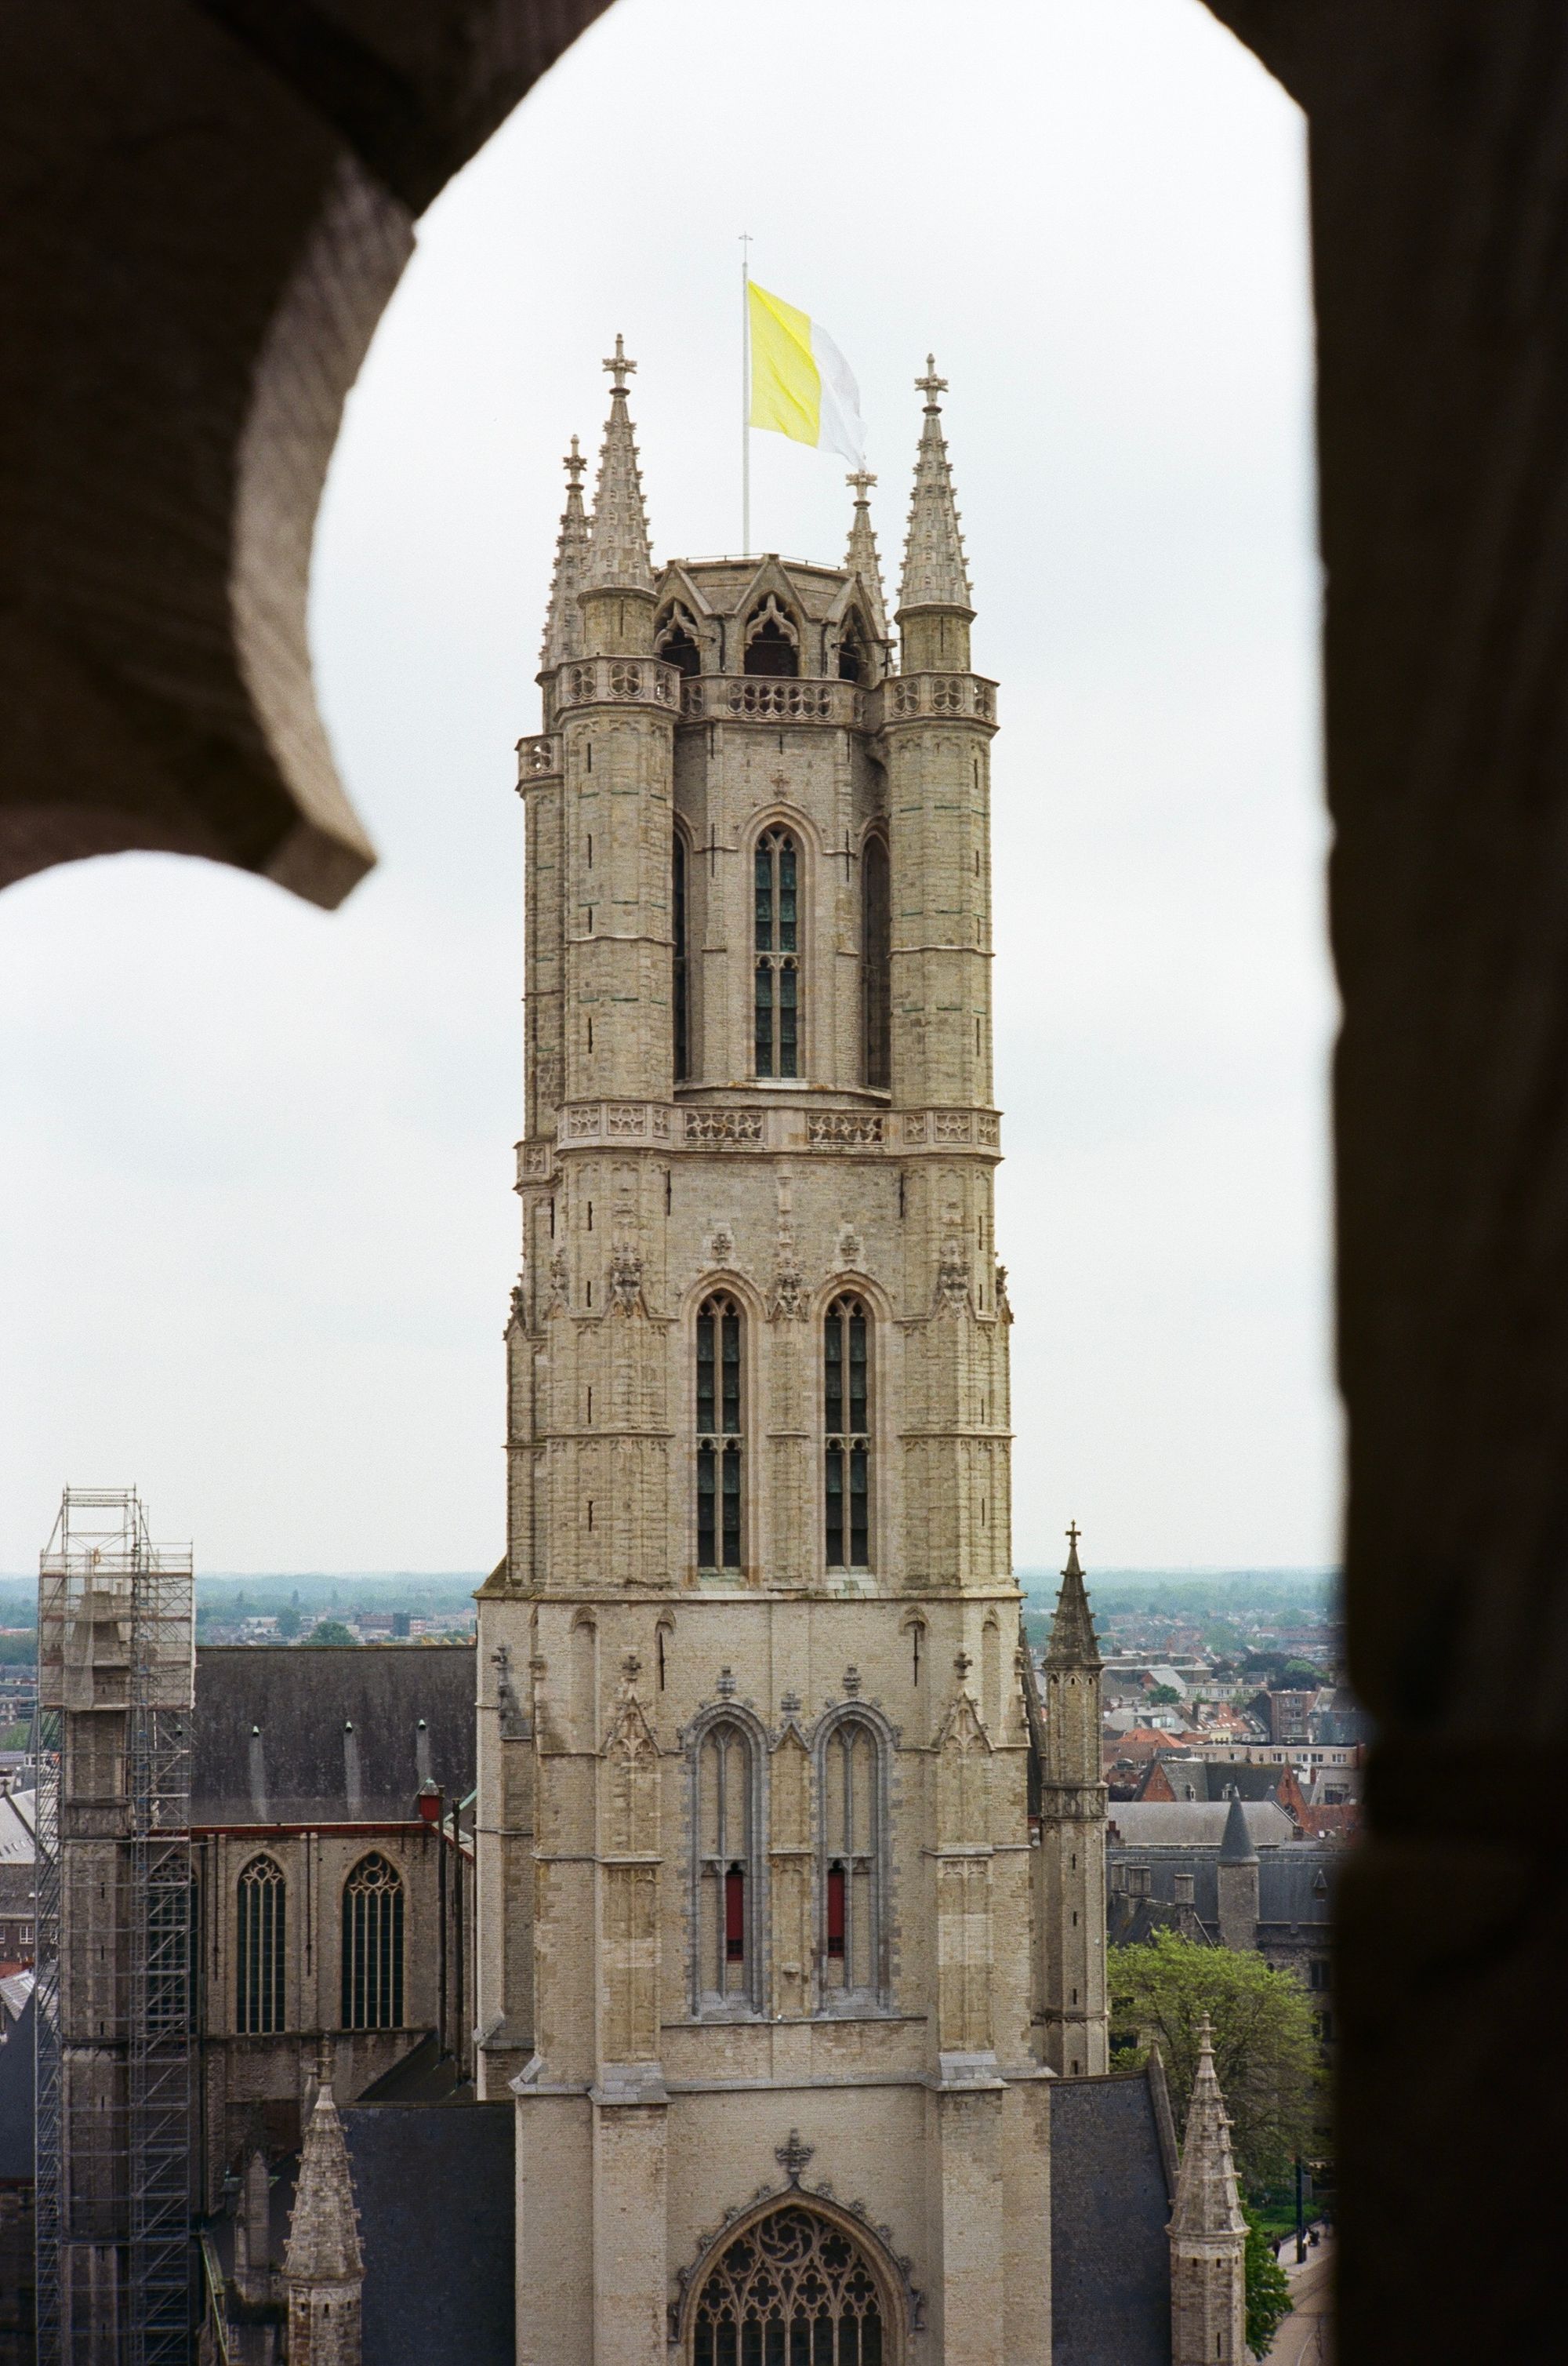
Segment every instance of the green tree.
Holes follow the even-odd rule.
[[[1182,1696],[1179,1690],[1168,1684],[1159,1684],[1151,1688],[1146,1697],[1148,1704],[1158,1706],[1171,1706],[1181,1703]]]
[[[1246,2341],[1255,2359],[1264,2359],[1282,2321],[1294,2309],[1288,2279],[1257,2218],[1243,2205],[1248,2229],[1244,2258]]]
[[[290,1641],[298,1636],[303,1622],[302,1616],[297,1607],[290,1606],[285,1608],[278,1614],[277,1624],[280,1639]]]
[[[1215,2069],[1232,2123],[1232,2141],[1238,2176],[1255,2192],[1285,2180],[1296,2156],[1313,2151],[1322,2083],[1314,2016],[1306,1990],[1294,1972],[1272,1970],[1258,1955],[1196,1944],[1160,1929],[1148,1944],[1108,1948],[1113,2045],[1141,2059],[1151,2038],[1159,2041],[1179,2132],[1184,2124],[1198,2056],[1198,2022],[1205,2012],[1211,2020]]]
[[[357,1639],[343,1622],[334,1619],[324,1619],[319,1621],[306,1640],[307,1647],[355,1645]]]

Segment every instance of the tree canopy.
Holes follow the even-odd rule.
[[[356,1644],[357,1639],[343,1622],[332,1619],[320,1620],[306,1640],[308,1646],[340,1646]]]
[[[1244,2207],[1248,2228],[1244,2261],[1247,2345],[1256,2359],[1265,2359],[1282,2322],[1294,2309],[1288,2279],[1259,2221]]]
[[[1205,2012],[1211,2021],[1215,2070],[1232,2124],[1232,2142],[1238,2175],[1250,2191],[1260,2192],[1283,2180],[1296,2156],[1312,2150],[1322,2084],[1314,2016],[1306,1990],[1293,1972],[1272,1969],[1256,1954],[1197,1944],[1162,1929],[1147,1944],[1108,1948],[1113,2045],[1145,2055],[1151,2038],[1159,2044],[1179,2134],[1184,2125],[1198,2056],[1198,2023]]]

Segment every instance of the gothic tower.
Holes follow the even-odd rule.
[[[862,474],[843,566],[745,558],[653,564],[620,340],[592,514],[584,519],[574,445],[541,673],[544,728],[519,746],[527,821],[527,1124],[518,1160],[525,1253],[509,1324],[509,1551],[481,1594],[479,2091],[517,2099],[519,2358],[562,2366],[718,2366],[763,2222],[787,2312],[813,2276],[838,2327],[836,2357],[997,2365],[1049,2359],[1048,2100],[1063,2032],[1094,2027],[1094,1954],[1049,1961],[1043,1852],[1030,1831],[1039,1721],[1021,1674],[1009,1529],[1008,1309],[993,1247],[989,768],[995,687],[969,669],[971,603],[933,366],[919,383],[926,400],[892,641]],[[1088,1832],[1099,1769],[1063,1758],[1059,1821]]]
[[[1229,2123],[1215,2068],[1208,2017],[1200,2022],[1200,2053],[1184,2134],[1170,2227],[1172,2308],[1171,2366],[1246,2366],[1245,2249],[1246,2233],[1230,2146]]]
[[[1040,1789],[1039,1912],[1044,1944],[1046,2058],[1058,2072],[1071,2075],[1103,2074],[1108,2067],[1108,2011],[1106,1993],[1105,1837],[1106,1793],[1101,1768],[1102,1664],[1078,1552],[1079,1531],[1073,1526],[1045,1662]]]

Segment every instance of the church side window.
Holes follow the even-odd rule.
[[[696,1987],[699,2008],[721,2005],[755,2009],[757,2004],[758,1924],[756,1761],[752,1736],[738,1720],[722,1718],[708,1728],[699,1747],[697,1812]]]
[[[875,833],[865,843],[862,870],[862,1000],[864,1078],[868,1087],[887,1090],[890,1083],[890,891],[889,853],[885,840]]]
[[[836,1721],[826,1736],[822,1757],[823,1849],[821,1873],[822,1975],[825,2000],[876,2000],[882,1989],[882,1819],[880,1737],[865,1718],[852,1715]]]
[[[805,2204],[801,2198],[789,2201],[747,2225],[728,2243],[700,2282],[693,2317],[689,2354],[692,2366],[882,2366],[891,2349],[884,2341],[883,2308],[878,2284],[858,2242]]]
[[[757,841],[755,857],[755,1067],[757,1077],[794,1078],[799,1073],[799,1047],[802,1004],[799,932],[800,854],[795,839],[787,829],[774,828],[764,832]]]
[[[342,1899],[342,2022],[345,2029],[397,2028],[403,2023],[404,1924],[404,1886],[395,1868],[382,1856],[375,1853],[360,1862],[345,1884]]]
[[[237,1977],[236,2024],[241,2034],[273,2034],[285,2027],[286,1885],[283,1872],[274,1859],[261,1855],[246,1865],[239,1877],[237,1899]]]
[[[862,1299],[849,1293],[835,1297],[824,1317],[823,1357],[825,1559],[829,1569],[868,1569],[870,1565],[870,1488],[869,1318]]]
[[[696,1391],[698,1567],[710,1570],[741,1569],[743,1562],[743,1319],[739,1304],[727,1293],[714,1293],[701,1303],[696,1324]]]
[[[675,1079],[681,1082],[689,1076],[688,930],[688,875],[687,852],[684,839],[678,830],[674,833],[672,850],[672,1007]]]

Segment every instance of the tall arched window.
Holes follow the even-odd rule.
[[[757,1077],[793,1078],[799,1074],[799,1034],[802,1008],[799,929],[800,854],[794,837],[785,828],[767,829],[757,840],[755,858],[755,1065]]]
[[[870,1565],[870,1513],[871,1417],[869,1371],[870,1317],[861,1298],[843,1293],[834,1300],[824,1318],[823,1358],[825,1560],[829,1569],[868,1569]]]
[[[342,2023],[345,2029],[395,2029],[403,2023],[404,1884],[394,1867],[377,1853],[362,1859],[344,1886],[342,1903]]]
[[[241,2034],[274,2034],[285,2027],[286,1883],[281,1867],[268,1856],[257,1856],[247,1864],[240,1875],[237,1894],[237,1970],[236,2026]]]
[[[865,843],[862,866],[862,986],[863,1061],[865,1083],[872,1088],[887,1089],[890,1083],[890,885],[888,847],[880,836],[873,833]]]
[[[757,1760],[753,1737],[737,1718],[721,1718],[703,1732],[698,1752],[696,1812],[695,1999],[698,2010],[723,2007],[756,2010],[760,2004]]]
[[[687,863],[687,850],[680,831],[673,833],[671,896],[672,904],[672,1008],[675,1079],[686,1080],[689,1074]]]
[[[851,1714],[839,1719],[828,1731],[822,1749],[822,1853],[821,1878],[822,1977],[825,2001],[878,2002],[885,1987],[883,1935],[883,1838],[882,1756],[879,1734],[868,1718]]]
[[[694,678],[700,670],[700,651],[689,619],[683,611],[676,611],[655,636],[655,654],[665,661],[677,667],[684,678]]]
[[[748,621],[743,664],[744,672],[750,676],[794,678],[800,674],[799,637],[795,627],[771,593]]]
[[[744,1430],[743,1316],[737,1301],[727,1293],[715,1293],[705,1300],[699,1311],[696,1328],[696,1403],[698,1565],[700,1569],[738,1570],[743,1566],[743,1459]]]
[[[859,2242],[843,2227],[798,2199],[779,2204],[728,2239],[716,2262],[701,2278],[691,2323],[689,2366],[890,2366],[893,2351],[879,2286]]]

